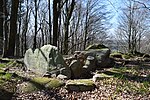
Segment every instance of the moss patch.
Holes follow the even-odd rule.
[[[51,79],[46,77],[36,77],[31,80],[42,85],[44,85],[51,81]]]
[[[11,80],[12,74],[10,73],[6,73],[5,75],[1,76],[1,78],[8,81]]]
[[[94,89],[95,87],[95,85],[93,81],[91,80],[85,79],[82,79],[78,80],[71,80],[67,81],[66,88],[68,91],[89,91]]]
[[[32,81],[38,84],[42,85],[47,88],[57,88],[65,84],[60,80],[54,78],[40,77],[35,77],[37,78],[33,78]]]
[[[66,83],[69,84],[81,85],[81,84],[89,86],[93,85],[95,83],[91,80],[85,79],[82,79],[78,80],[70,80]]]
[[[39,90],[33,83],[27,82],[25,82],[20,85],[18,90],[23,93],[29,93]]]
[[[93,45],[89,45],[85,50],[94,49],[98,49],[109,48],[102,44],[91,44]]]
[[[112,75],[108,75],[104,73],[99,73],[98,76],[99,74],[100,78],[113,78],[113,76]]]
[[[114,58],[118,58],[122,59],[122,53],[118,52],[113,52],[115,53],[111,53],[110,56],[110,57]]]
[[[129,59],[132,58],[128,55],[123,54],[122,57],[124,59]]]
[[[0,63],[0,68],[2,68],[6,67],[6,65],[2,63]]]
[[[48,82],[45,86],[45,87],[50,88],[57,88],[64,85],[65,84],[61,81],[57,79],[51,79],[50,82]]]
[[[4,70],[0,69],[0,75],[5,73]]]

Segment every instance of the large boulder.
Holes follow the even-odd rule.
[[[88,71],[86,72],[92,71],[96,69],[96,61],[95,57],[91,56],[89,56],[86,58],[85,65],[83,67],[84,72],[85,72]]]
[[[84,78],[88,78],[92,77],[92,73],[90,73],[96,70],[96,69],[107,68],[105,67],[110,67],[114,66],[114,62],[112,58],[108,57],[110,56],[110,52],[111,52],[109,48],[101,44],[93,44],[86,48],[86,50],[82,51],[76,51],[73,56],[72,56],[68,58],[66,58],[66,62],[67,62],[71,70],[72,74],[73,77],[71,78],[79,78],[77,77]]]
[[[79,78],[82,72],[82,66],[79,60],[73,60],[69,66],[71,70],[72,76],[72,78]]]
[[[95,63],[95,67],[93,64],[93,69],[97,68],[101,68],[108,67],[112,66],[112,61],[109,57],[110,53],[110,49],[108,48],[104,48],[100,49],[89,49],[88,51],[84,51],[81,53],[84,53],[85,57],[88,58],[90,56],[95,58],[96,59],[92,62]]]
[[[27,67],[27,69],[31,70],[37,74],[41,76],[43,76],[47,73],[54,74],[54,73],[58,75],[58,74],[62,74],[67,76],[69,79],[71,76],[71,72],[69,68],[66,64],[62,56],[58,51],[57,47],[50,45],[44,45],[43,47],[39,48],[34,51],[32,49],[28,49],[25,54],[24,61],[24,62]],[[64,69],[63,70],[59,72],[60,69]],[[65,72],[64,70],[65,69]],[[62,73],[63,72],[65,73]]]

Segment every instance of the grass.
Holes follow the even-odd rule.
[[[0,76],[0,80],[1,79],[8,81],[11,80],[12,74],[11,73],[7,73],[4,75]]]
[[[116,89],[116,93],[125,92],[125,91],[132,94],[138,94],[145,95],[150,93],[150,91],[149,86],[150,88],[149,82],[137,83],[139,82],[133,82],[126,80],[117,80],[122,82],[117,82],[116,87],[117,85]]]
[[[111,85],[116,87],[114,91],[114,96],[119,94],[122,93],[120,94],[137,95],[146,95],[150,94],[150,69],[145,69],[141,66],[142,67],[138,66],[133,66],[135,67],[126,67],[112,68],[108,69],[102,73],[105,73],[103,74],[114,76],[111,78],[106,78],[108,79],[99,80],[104,84],[108,86]],[[147,76],[143,77],[142,74],[147,74]]]
[[[6,65],[2,63],[0,63],[0,68],[2,68],[6,67]]]

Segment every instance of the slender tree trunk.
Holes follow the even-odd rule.
[[[3,19],[4,17],[3,22],[3,53],[2,57],[6,57],[7,53],[8,45],[8,29],[9,31],[7,23],[8,22],[7,19],[8,18],[7,7],[6,6],[8,5],[6,5],[8,1],[7,0],[3,0],[3,11],[4,15]]]
[[[36,49],[37,41],[36,42],[37,30],[37,0],[33,1],[35,2],[35,17],[34,15],[35,19],[35,31],[34,40],[33,49]]]
[[[141,50],[141,33],[140,31],[138,42],[139,47],[138,48],[139,53]]]
[[[64,46],[64,54],[68,54],[68,42],[69,44],[68,35],[68,26],[69,28],[68,24],[69,26],[68,19],[65,24],[65,33]]]
[[[17,32],[17,16],[18,10],[19,0],[12,0],[11,16],[10,19],[10,29],[9,42],[7,54],[8,57],[10,57],[14,56],[15,46],[15,40]]]
[[[0,3],[0,40],[3,40],[3,22],[4,16],[3,7],[4,5],[3,0],[1,0]]]
[[[37,0],[34,0],[35,6],[35,16],[34,14],[35,20],[35,33],[34,38],[33,49],[36,49],[37,41],[36,39],[37,35],[37,13],[38,9],[37,4]]]
[[[48,0],[49,4],[48,3],[49,15],[49,42],[51,45],[52,39],[52,34],[51,36],[52,32],[51,34],[52,30],[51,19],[51,13],[50,0]]]
[[[15,56],[19,57],[20,55],[20,48],[23,44],[20,43],[20,37],[19,39],[21,32],[21,25],[22,21],[21,20],[21,16],[19,16],[18,20],[19,18],[19,24],[18,28],[19,26],[18,31],[16,38],[16,45]],[[22,10],[21,6],[21,2],[19,2],[19,15],[21,15],[21,10]],[[22,34],[21,39],[23,36]]]
[[[85,50],[87,42],[88,29],[88,25],[89,21],[88,23],[89,10],[89,2],[88,0],[86,7],[86,16],[85,23],[85,27],[84,40],[84,44],[83,45]]]
[[[3,0],[1,0],[0,3],[0,47],[1,45],[0,50],[0,54],[2,54],[2,53],[3,41],[2,43],[3,39],[3,24],[4,20],[3,22],[4,18],[3,6],[4,6]]]
[[[27,34],[26,36],[28,28],[29,17],[28,19],[29,13],[29,0],[27,0],[27,10],[25,20],[25,27],[23,35],[24,33],[24,51],[23,53],[24,55],[27,49]]]
[[[59,5],[58,0],[53,0],[53,45],[56,46],[57,46],[58,36],[58,18],[59,16],[58,11],[59,13],[58,8],[58,3]]]
[[[69,22],[71,18],[74,8],[75,4],[75,0],[72,0],[71,4],[70,4],[68,8],[68,0],[66,2],[66,14],[67,12],[66,16],[67,15],[65,19],[65,24],[64,22],[65,30],[64,28],[65,32],[64,46],[64,54],[68,54],[68,45],[69,41],[68,37],[69,33]]]
[[[63,45],[60,45],[60,41],[61,41],[60,37],[61,33],[61,23],[62,19],[61,21],[61,15],[59,15],[59,20],[58,33],[58,49],[59,51],[61,47],[59,47]]]
[[[20,56],[20,41],[19,34],[16,34],[16,42],[15,46],[16,44],[15,50],[16,48],[15,52],[15,56],[18,57]]]

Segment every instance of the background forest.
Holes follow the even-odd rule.
[[[113,50],[124,52],[129,52],[133,53],[138,52],[144,52],[149,53],[150,51],[150,18],[150,0],[121,0],[119,6],[120,4],[120,8],[116,7],[113,3],[115,1],[105,0],[45,0],[1,0],[0,3],[0,53],[5,57],[19,56],[20,57],[24,56],[25,51],[29,48],[33,48],[34,49],[42,46],[45,44],[51,44],[57,46],[59,50],[62,54],[68,54],[72,53],[77,50],[83,50],[89,45],[95,43],[103,43],[109,47]],[[113,21],[112,23],[112,19],[115,15],[114,16],[114,11],[117,13],[117,20],[115,20],[115,26]],[[113,9],[109,9],[111,5]]]

